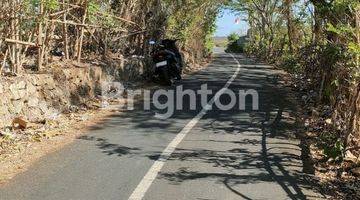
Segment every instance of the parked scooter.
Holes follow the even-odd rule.
[[[150,44],[154,46],[152,53],[152,58],[154,65],[155,71],[154,75],[156,80],[160,81],[163,85],[172,85],[174,79],[177,80],[181,80],[181,75],[182,71],[183,63],[182,57],[176,45],[176,40],[165,39],[157,43],[151,40]]]

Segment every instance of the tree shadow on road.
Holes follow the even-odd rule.
[[[211,151],[200,149],[196,150],[190,149],[178,149],[169,160],[193,161],[211,164],[212,167],[220,167],[230,173],[208,173],[197,171],[193,171],[184,168],[176,172],[168,173],[161,173],[160,178],[166,179],[173,183],[179,183],[186,181],[200,179],[215,179],[226,186],[229,190],[245,199],[251,199],[249,196],[242,193],[238,190],[238,186],[251,183],[274,182],[280,186],[290,199],[308,199],[312,194],[304,194],[304,190],[314,191],[314,194],[321,194],[313,198],[323,198],[321,191],[320,186],[314,183],[313,168],[307,161],[308,151],[303,145],[303,129],[297,115],[298,111],[297,102],[290,90],[271,78],[276,76],[277,71],[266,66],[256,65],[256,70],[252,73],[252,64],[250,67],[246,67],[247,77],[242,76],[242,80],[239,84],[242,89],[253,89],[254,85],[260,85],[257,89],[261,96],[261,107],[259,112],[254,112],[248,111],[247,114],[251,116],[251,120],[245,120],[237,111],[223,112],[217,110],[213,111],[215,115],[208,114],[204,119],[211,121],[200,128],[209,130],[214,134],[248,134],[251,138],[256,136],[260,139],[245,139],[242,141],[221,141],[207,140],[214,143],[225,142],[229,142],[243,146],[248,145],[259,146],[260,152],[250,152],[247,147],[241,148],[230,149],[226,151]],[[241,175],[231,172],[244,169],[265,169],[266,172]],[[251,101],[247,107],[251,107],[252,103]],[[235,83],[232,88],[238,87]],[[264,71],[259,73],[259,69]]]
[[[117,144],[113,143],[110,143],[107,139],[101,138],[97,138],[93,136],[87,136],[85,135],[78,138],[78,139],[97,142],[96,143],[96,146],[104,153],[110,156],[113,155],[121,156],[126,155],[128,155],[140,150],[140,148],[132,148]]]
[[[170,184],[180,184],[185,181],[204,179],[215,179],[217,183],[222,184],[232,192],[242,198],[251,199],[251,195],[245,194],[239,190],[239,185],[262,183],[275,183],[280,186],[290,199],[307,199],[312,195],[304,194],[304,190],[314,191],[317,195],[321,192],[312,175],[314,171],[311,165],[307,161],[309,150],[304,144],[302,135],[304,129],[299,122],[297,101],[289,89],[279,83],[278,76],[282,72],[266,65],[250,62],[241,57],[240,61],[243,66],[239,80],[235,81],[229,88],[235,91],[239,90],[256,89],[260,94],[260,111],[251,111],[252,101],[247,101],[246,112],[239,112],[238,110],[222,111],[215,109],[209,112],[203,119],[206,123],[199,124],[198,128],[214,135],[229,134],[246,136],[243,140],[230,140],[211,139],[199,141],[189,139],[184,142],[207,142],[215,145],[221,143],[236,147],[220,151],[210,150],[205,148],[189,149],[177,148],[168,161],[188,161],[206,164],[214,168],[218,168],[226,172],[212,173],[186,168],[181,168],[175,172],[162,172],[157,178],[168,180]],[[201,109],[176,111],[173,117],[167,120],[154,119],[154,110],[143,112],[141,102],[135,110],[119,115],[111,116],[110,120],[99,126],[94,126],[92,130],[97,131],[115,127],[139,130],[135,134],[143,136],[149,136],[162,139],[169,134],[175,136],[184,126],[187,122],[199,113]],[[224,57],[222,61],[216,61],[206,70],[201,71],[188,78],[182,83],[185,89],[199,90],[201,84],[208,83],[210,88],[222,88],[233,72],[218,69],[218,67],[230,64],[232,57]],[[129,156],[139,156],[146,157],[152,160],[158,160],[162,151],[151,151],[145,150],[141,147],[128,147],[111,142],[106,139],[89,137],[84,136],[78,139],[95,141],[98,148],[108,155]],[[241,174],[245,170],[255,170],[259,173],[251,172]],[[219,70],[215,74],[213,70]],[[256,151],[248,149],[258,149]]]

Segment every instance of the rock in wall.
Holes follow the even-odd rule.
[[[9,126],[15,117],[22,117],[31,122],[37,122],[56,115],[69,109],[73,105],[79,105],[84,104],[90,99],[101,93],[101,82],[109,78],[104,75],[101,67],[87,67],[85,68],[76,68],[54,69],[52,73],[46,74],[29,74],[13,78],[8,78],[2,77],[0,80],[0,127]]]

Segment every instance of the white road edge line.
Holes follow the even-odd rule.
[[[238,65],[236,71],[223,88],[215,94],[215,96],[211,100],[199,114],[193,118],[171,142],[162,153],[159,159],[155,161],[152,166],[133,192],[129,198],[129,200],[142,200],[146,193],[168,159],[185,137],[206,114],[207,112],[212,106],[221,96],[224,92],[233,82],[239,74],[241,66],[240,62],[236,59],[234,55],[230,54],[232,58],[236,61]]]

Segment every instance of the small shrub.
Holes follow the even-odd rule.
[[[241,43],[240,40],[241,38],[238,34],[234,33],[233,33],[228,36],[228,44],[226,49],[225,52],[230,53],[244,53],[245,47],[245,43]]]
[[[329,146],[325,146],[324,151],[324,153],[328,159],[332,158],[333,159],[341,159],[343,158],[344,146],[343,141],[342,143],[339,139],[334,145]]]
[[[283,56],[282,56],[279,63],[277,64],[287,71],[292,72],[290,73],[299,72],[301,68],[301,66],[297,58],[293,55],[288,54]]]
[[[244,49],[245,45],[241,44],[240,46],[237,42],[236,40],[235,42],[229,43],[225,51],[225,52],[230,53],[244,53]]]
[[[235,33],[231,33],[227,38],[229,42],[230,43],[237,42],[240,38],[240,36],[239,35]]]
[[[320,148],[323,149],[323,152],[327,159],[331,159],[330,158],[337,160],[342,159],[344,155],[344,151],[345,147],[344,142],[340,139],[339,138],[339,134],[328,132],[324,132],[320,135],[319,139],[320,141]]]

